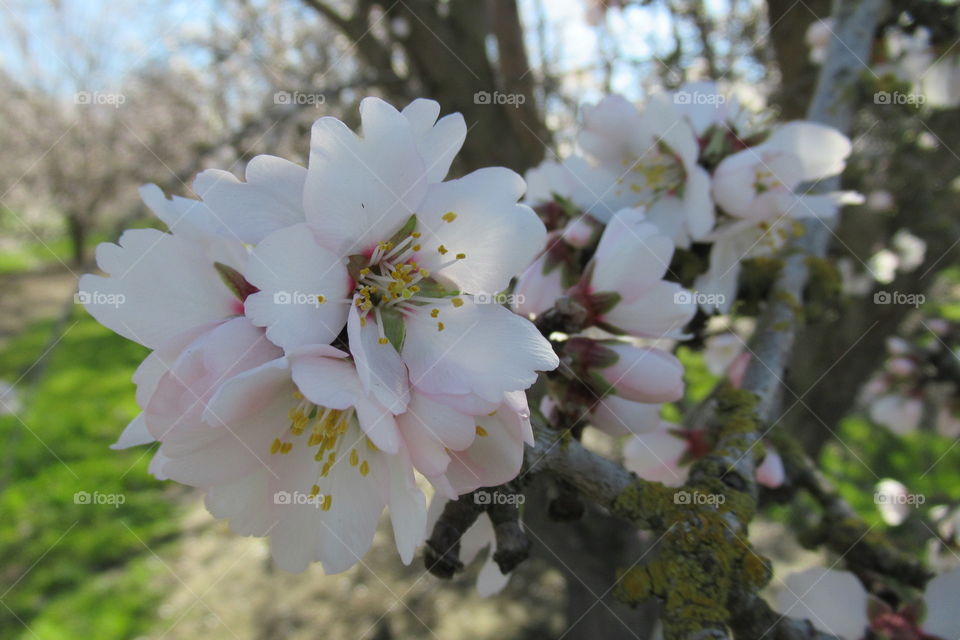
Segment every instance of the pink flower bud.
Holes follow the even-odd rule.
[[[617,394],[628,400],[649,403],[670,402],[681,398],[684,390],[683,367],[677,358],[667,352],[653,348],[642,348],[623,343],[609,343],[604,345],[618,356],[616,362],[604,368],[596,369],[597,373],[614,388]]]

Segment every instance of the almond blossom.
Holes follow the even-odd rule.
[[[160,442],[150,468],[156,476],[203,489],[208,510],[243,535],[269,536],[273,558],[279,567],[297,572],[317,560],[332,574],[356,564],[370,546],[381,511],[389,505],[400,558],[407,563],[425,536],[426,505],[413,473],[419,471],[447,498],[512,480],[521,468],[524,445],[534,443],[524,389],[559,362],[550,345],[529,321],[490,301],[488,293],[500,291],[530,261],[545,238],[544,226],[530,209],[516,202],[525,189],[521,177],[503,168],[482,169],[458,180],[442,181],[466,133],[461,116],[437,117],[439,105],[418,100],[401,112],[374,98],[362,103],[363,137],[357,136],[334,118],[321,118],[314,127],[309,170],[271,156],[259,156],[248,164],[245,183],[224,172],[204,171],[193,184],[202,200],[167,198],[153,185],[140,190],[144,200],[173,233],[136,229],[98,248],[98,265],[107,275],[84,275],[79,286],[90,312],[103,324],[153,350],[134,375],[141,414],[123,432],[115,448]]]

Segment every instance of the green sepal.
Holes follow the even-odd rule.
[[[385,336],[399,353],[402,349],[405,338],[405,324],[403,315],[399,310],[391,306],[383,306],[380,311],[380,316]]]

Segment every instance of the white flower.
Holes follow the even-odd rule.
[[[776,488],[782,485],[785,479],[785,471],[783,461],[780,455],[769,445],[765,445],[766,449],[764,459],[760,465],[755,469],[755,476],[758,483],[768,488]]]
[[[806,618],[818,629],[841,637],[847,640],[858,640],[864,636],[869,623],[866,610],[868,595],[860,581],[850,572],[814,567],[803,571],[788,575],[783,581],[784,588],[778,593],[778,609],[783,615],[801,619]]]
[[[410,387],[430,395],[499,402],[504,393],[528,387],[536,379],[536,371],[556,368],[558,361],[549,344],[528,321],[495,304],[478,303],[471,294],[492,294],[507,288],[512,277],[528,265],[545,240],[544,226],[530,208],[516,203],[525,186],[519,175],[502,168],[481,169],[457,180],[441,181],[463,140],[462,119],[445,118],[434,125],[437,103],[417,101],[401,113],[380,99],[368,98],[361,103],[362,138],[333,117],[320,118],[313,127],[309,170],[299,170],[300,180],[292,180],[293,169],[286,165],[283,188],[267,188],[267,176],[253,186],[221,177],[203,191],[215,212],[235,201],[223,194],[259,188],[265,200],[277,201],[279,191],[303,203],[303,219],[279,216],[271,218],[272,231],[254,247],[246,277],[261,290],[247,299],[247,313],[255,324],[266,327],[268,338],[286,349],[330,341],[347,325],[350,349],[364,387],[394,413],[402,413],[410,400]],[[282,297],[292,289],[306,293],[307,304],[290,304]],[[246,222],[230,221],[244,231]],[[282,208],[262,205],[264,212]]]
[[[795,189],[803,183],[821,179],[841,173],[852,148],[848,138],[831,127],[809,122],[798,121],[788,123],[776,129],[765,142],[738,152],[722,160],[714,172],[713,195],[717,204],[725,213],[736,218],[758,222],[772,219],[782,214],[800,218],[812,216],[827,217],[835,214],[839,205],[849,202],[860,202],[860,198],[848,193],[839,192],[830,194],[802,195],[795,193]]]
[[[957,595],[960,591],[960,570],[953,570],[936,576],[927,585],[924,598],[926,609],[926,617],[922,626],[926,633],[943,638],[960,638],[960,613],[957,608]]]
[[[810,50],[809,55],[810,61],[816,64],[821,64],[824,62],[828,45],[833,34],[833,19],[828,17],[823,19],[817,19],[809,25],[805,35],[805,41]]]
[[[615,294],[615,301],[609,309],[595,310],[597,323],[616,331],[642,337],[659,338],[667,337],[684,338],[683,328],[697,310],[691,294],[678,284],[664,280],[674,251],[673,242],[655,226],[645,221],[643,211],[638,209],[624,209],[612,218],[604,231],[590,267],[586,304],[589,310],[591,303],[589,296]]]
[[[744,341],[735,334],[730,332],[725,332],[709,336],[705,341],[705,347],[703,351],[703,359],[708,371],[717,376],[725,375],[729,367],[744,349]]]
[[[658,94],[651,97],[641,111],[620,95],[611,95],[584,111],[584,127],[579,136],[579,143],[589,157],[609,174],[608,186],[594,198],[602,200],[585,209],[599,219],[605,221],[622,208],[647,206],[647,217],[679,246],[687,247],[692,239],[702,239],[714,226],[714,213],[710,195],[710,176],[698,163],[699,145],[688,121],[674,106],[668,94]]]
[[[645,434],[656,430],[661,425],[660,415],[661,404],[634,402],[617,395],[610,394],[603,397],[591,408],[589,421],[591,425],[614,437],[633,434]]]
[[[907,501],[908,493],[907,487],[899,481],[887,478],[880,481],[875,488],[875,502],[883,520],[889,525],[896,526],[902,523],[910,513],[910,506]]]

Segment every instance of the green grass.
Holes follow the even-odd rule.
[[[27,395],[21,417],[0,416],[0,435],[3,441],[0,491],[0,573],[5,591],[0,609],[0,638],[97,638],[103,640],[131,638],[149,629],[158,598],[156,573],[166,571],[155,563],[147,546],[155,550],[177,532],[176,510],[167,485],[153,479],[146,471],[150,456],[145,447],[119,452],[107,448],[137,411],[131,375],[147,350],[109,332],[79,308],[65,326],[66,335],[53,351],[38,387]],[[13,382],[29,368],[48,341],[51,323],[33,325],[0,352],[0,378]],[[124,496],[123,505],[74,503],[77,491]]]

